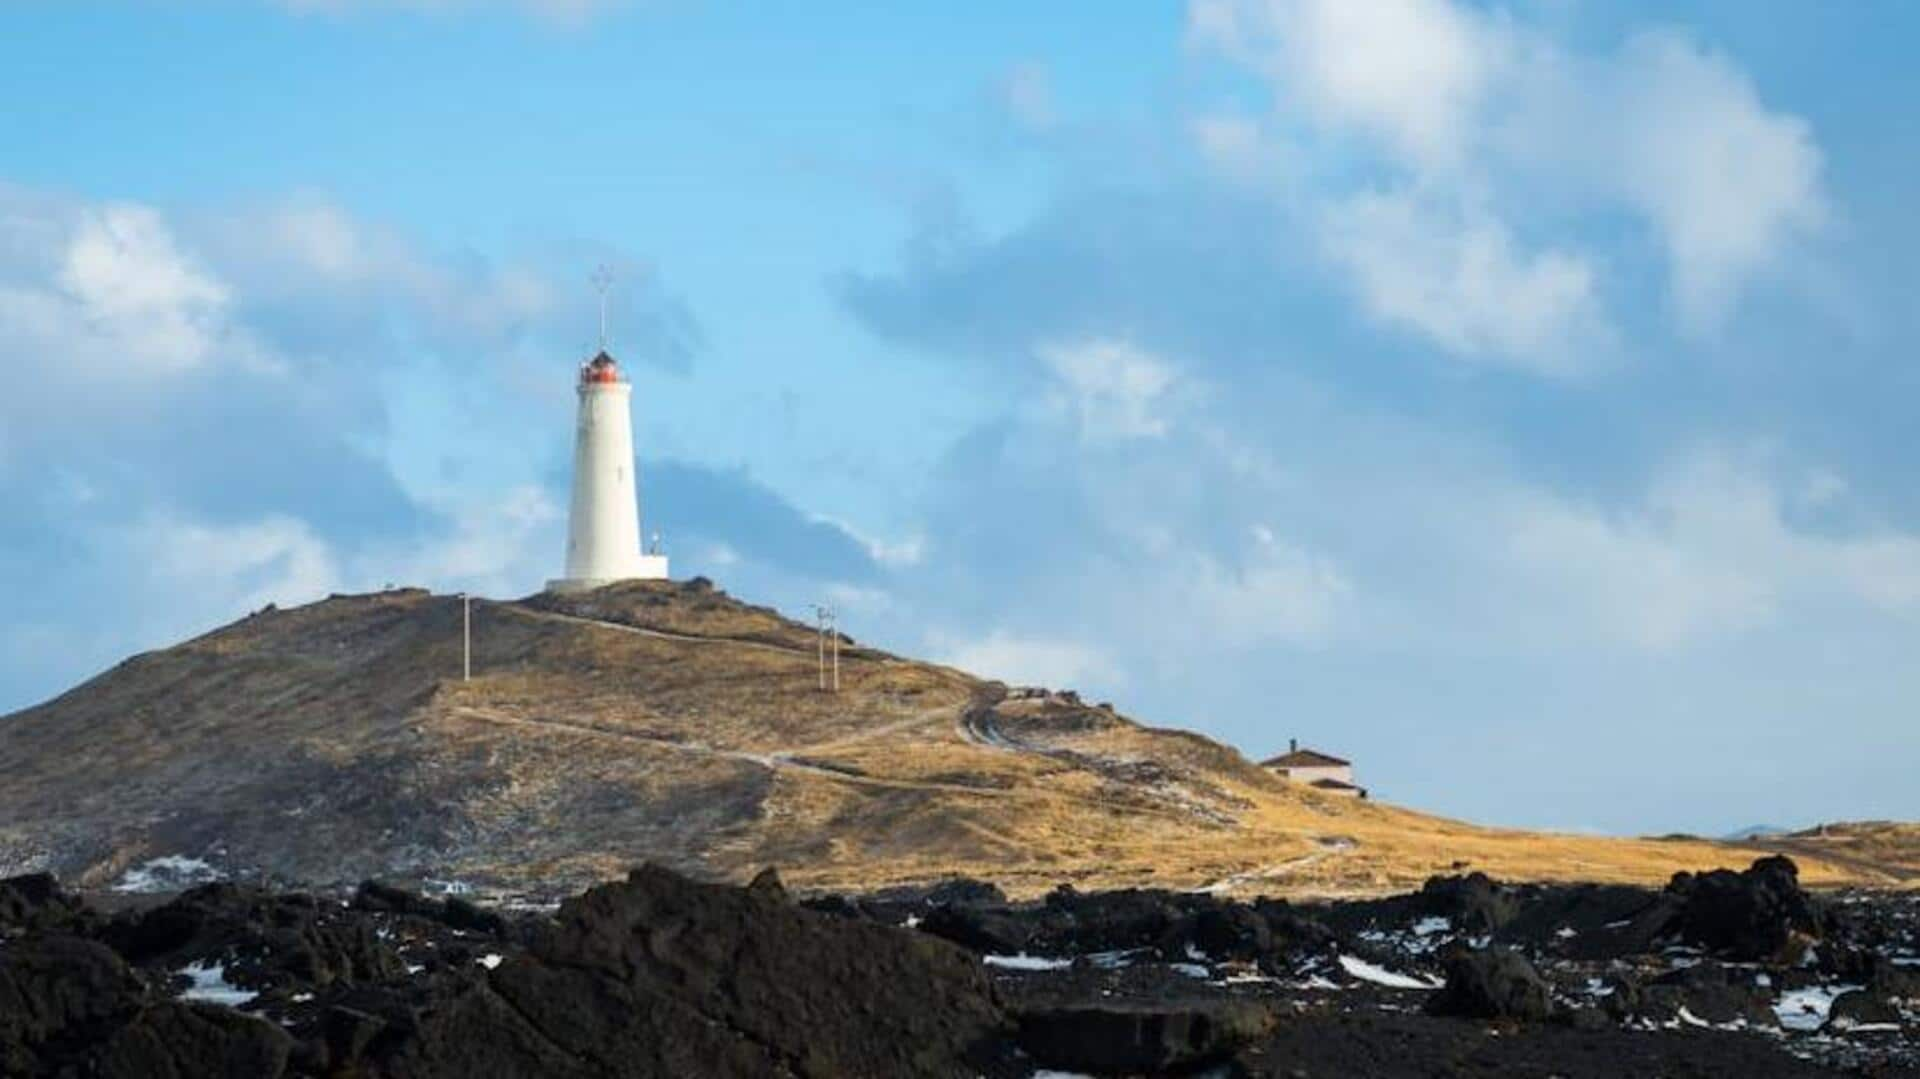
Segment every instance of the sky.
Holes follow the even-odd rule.
[[[1910,207],[1920,134],[1909,55],[1920,9],[1897,0],[1848,3],[1349,0],[795,5],[662,0],[16,0],[0,7],[0,616],[0,713],[39,702],[139,651],[168,645],[262,607],[402,583],[519,597],[561,571],[575,369],[597,344],[596,266],[612,268],[611,345],[633,379],[644,529],[661,533],[676,570],[795,615],[826,601],[855,638],[1018,682],[1071,688],[1151,724],[1194,728],[1263,758],[1295,739],[1348,758],[1378,798],[1476,821],[1617,834],[1920,816],[1920,304],[1920,218]]]

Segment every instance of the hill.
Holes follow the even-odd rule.
[[[633,582],[585,595],[474,603],[474,677],[461,680],[461,600],[413,589],[337,597],[293,610],[269,609],[179,646],[137,656],[54,700],[0,720],[0,875],[46,869],[84,887],[136,886],[212,873],[326,887],[376,876],[543,899],[616,876],[646,858],[709,877],[739,880],[770,864],[801,889],[867,889],[963,874],[995,880],[1013,894],[1033,894],[1065,881],[1087,888],[1134,885],[1319,895],[1385,892],[1471,867],[1505,879],[1658,882],[1676,870],[1743,865],[1774,844],[1577,837],[1475,827],[1395,807],[1320,794],[1269,775],[1231,749],[1189,732],[1154,729],[1068,694],[1020,693],[964,672],[845,643],[838,694],[817,689],[814,631],[698,582]],[[1793,839],[1808,884],[1895,883],[1915,878],[1914,861]]]

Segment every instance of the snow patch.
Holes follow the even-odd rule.
[[[1023,971],[1047,971],[1065,969],[1072,966],[1073,959],[1031,956],[1023,952],[1016,955],[986,955],[982,961],[988,966],[1004,969]]]
[[[258,996],[257,992],[243,989],[226,981],[224,964],[196,961],[177,973],[190,979],[192,985],[180,994],[180,999],[218,1004],[230,1007],[237,1007],[250,1001]]]
[[[1783,1028],[1796,1031],[1816,1031],[1825,1023],[1834,1000],[1844,993],[1861,987],[1854,985],[1808,987],[1783,993],[1775,1006],[1775,1011]]]
[[[176,855],[169,855],[150,860],[137,867],[129,868],[112,887],[112,891],[124,893],[151,893],[183,890],[198,885],[224,879],[224,875],[203,860]]]
[[[1109,970],[1121,969],[1131,965],[1134,957],[1148,950],[1144,948],[1132,948],[1089,954],[1086,958],[1096,967]]]
[[[1171,963],[1168,967],[1177,972],[1193,978],[1205,980],[1211,978],[1211,971],[1204,965],[1193,963]]]
[[[501,955],[497,953],[489,953],[475,960],[475,962],[489,970],[495,969],[499,966],[503,959]]]
[[[1439,988],[1443,983],[1437,980],[1419,978],[1388,970],[1354,956],[1340,955],[1339,962],[1348,974],[1358,979],[1397,989],[1430,990]]]
[[[1449,918],[1437,916],[1429,916],[1421,919],[1412,926],[1412,932],[1417,936],[1426,937],[1451,931],[1452,926]]]

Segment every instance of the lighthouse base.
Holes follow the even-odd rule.
[[[628,580],[668,580],[668,558],[663,555],[644,555],[637,558],[632,572],[617,577],[565,578],[549,580],[546,584],[546,591],[560,593],[574,593],[590,591]]]

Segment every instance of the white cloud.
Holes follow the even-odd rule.
[[[1671,463],[1656,479],[1639,505],[1612,511],[1534,492],[1516,498],[1491,518],[1502,542],[1495,572],[1510,567],[1514,574],[1498,589],[1548,619],[1556,609],[1563,627],[1585,627],[1596,636],[1659,651],[1779,624],[1794,615],[1809,617],[1838,603],[1905,615],[1920,614],[1920,537],[1889,531],[1830,537],[1795,529],[1786,518],[1791,488],[1735,454],[1710,449]]]
[[[111,342],[115,353],[135,365],[145,364],[162,371],[194,367],[209,361],[221,332],[228,291],[180,252],[157,212],[133,205],[109,205],[83,213],[70,238],[58,281],[78,306],[84,323]]]
[[[1118,665],[1099,649],[1070,639],[1020,634],[997,628],[985,637],[964,641],[934,636],[933,645],[938,662],[970,672],[1016,685],[1034,685],[1066,690],[1090,684],[1110,688],[1122,685],[1127,681]]]
[[[267,361],[257,345],[233,325],[230,315],[231,291],[226,282],[181,242],[163,217],[148,207],[121,203],[87,205],[0,186],[0,323],[8,330],[0,352],[0,365],[10,370],[12,392],[6,396],[15,408],[38,407],[56,386],[61,397],[83,382],[114,395],[152,380],[167,380],[225,364],[265,365]]]
[[[1173,368],[1164,361],[1122,340],[1093,339],[1043,344],[1034,350],[1056,381],[1052,399],[1055,407],[1072,416],[1083,441],[1100,442],[1163,437],[1169,426],[1161,407],[1176,378]]]
[[[178,601],[157,616],[182,627],[203,621],[224,621],[270,602],[284,605],[314,601],[341,587],[342,577],[334,552],[305,522],[283,515],[270,515],[253,521],[221,525],[161,514],[139,523],[131,530],[124,554],[142,569],[142,589]],[[197,618],[182,617],[182,611],[196,612]]]
[[[421,538],[415,545],[396,551],[375,552],[361,556],[369,579],[494,595],[516,594],[539,586],[545,571],[558,566],[564,538],[564,516],[556,502],[543,488],[522,486],[463,500],[446,508],[452,520],[447,533]]]
[[[1353,591],[1349,580],[1334,561],[1282,540],[1267,526],[1252,527],[1250,550],[1237,565],[1190,552],[1169,561],[1163,581],[1147,580],[1147,591],[1164,590],[1156,608],[1167,617],[1169,628],[1183,633],[1191,631],[1243,648],[1277,641],[1302,645],[1324,639],[1334,628],[1339,609]]]
[[[1190,37],[1252,65],[1273,81],[1279,111],[1303,108],[1317,123],[1336,128],[1351,128],[1383,141],[1397,154],[1431,169],[1459,166],[1470,144],[1476,113],[1506,49],[1500,26],[1444,0],[1370,0],[1366,4],[1339,0],[1196,0],[1189,12]]]
[[[1189,15],[1189,38],[1250,68],[1272,85],[1278,130],[1306,128],[1370,145],[1435,219],[1454,218],[1470,226],[1447,231],[1459,246],[1480,246],[1513,266],[1534,268],[1519,280],[1534,290],[1506,324],[1497,309],[1481,305],[1480,333],[1432,316],[1410,320],[1447,348],[1470,355],[1485,348],[1489,337],[1538,353],[1552,337],[1539,332],[1541,303],[1591,305],[1593,261],[1563,241],[1534,254],[1513,239],[1520,215],[1585,206],[1631,212],[1649,225],[1670,266],[1670,291],[1684,329],[1698,334],[1718,327],[1754,278],[1777,266],[1825,219],[1820,152],[1805,121],[1767,107],[1743,71],[1673,30],[1635,34],[1616,52],[1590,55],[1573,51],[1536,26],[1452,0],[1194,0]],[[1202,154],[1238,178],[1261,153],[1249,143],[1252,129],[1211,123],[1195,127]],[[1321,195],[1337,232],[1359,195],[1336,179]],[[1378,258],[1348,256],[1337,260],[1358,274],[1371,297]]]
[[[557,311],[563,297],[545,275],[522,263],[436,258],[397,233],[354,217],[324,198],[308,195],[228,214],[204,222],[203,238],[213,258],[250,283],[249,296],[258,299],[321,297],[334,304],[356,299],[383,306],[406,306],[417,320],[443,335],[467,341],[499,338]],[[585,296],[584,281],[576,291]]]
[[[1331,205],[1325,217],[1321,240],[1329,258],[1351,273],[1369,311],[1377,318],[1419,330],[1453,351],[1542,374],[1563,375],[1579,371],[1609,334],[1595,291],[1593,267],[1585,257],[1563,250],[1520,251],[1506,227],[1492,215],[1463,213],[1446,204],[1434,205],[1409,192],[1362,192]]]
[[[1826,215],[1820,181],[1823,161],[1806,122],[1794,116],[1767,110],[1749,79],[1725,58],[1702,51],[1680,34],[1664,32],[1643,34],[1628,44],[1615,67],[1622,124],[1618,144],[1607,148],[1621,192],[1658,227],[1674,270],[1673,292],[1685,322],[1696,331],[1721,323],[1745,283],[1768,266],[1799,237],[1819,227]]]

